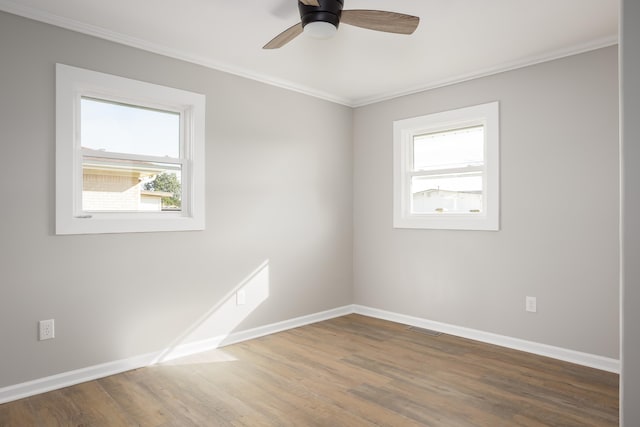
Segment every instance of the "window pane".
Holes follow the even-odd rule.
[[[175,211],[181,211],[181,166],[177,164],[143,162],[126,160],[115,160],[85,156],[83,160],[83,180],[82,203],[83,211],[104,212]]]
[[[180,157],[180,114],[83,97],[81,101],[81,144],[83,148],[110,152],[178,158]]]
[[[478,173],[447,175],[436,175],[425,177],[413,177],[411,182],[412,204],[412,213],[481,213],[483,208],[482,191],[482,174]]]
[[[429,170],[482,165],[484,160],[484,126],[477,126],[468,128],[415,136],[413,146],[413,170]]]

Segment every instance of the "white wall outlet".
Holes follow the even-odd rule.
[[[536,297],[526,296],[525,307],[526,311],[529,312],[533,312],[533,313],[537,312],[537,302]]]
[[[55,332],[54,319],[50,319],[48,320],[43,320],[39,321],[39,340],[44,340],[53,339],[55,336]]]
[[[246,291],[243,289],[241,289],[237,291],[236,296],[236,305],[245,305],[246,303]]]

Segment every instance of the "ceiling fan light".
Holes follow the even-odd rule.
[[[337,31],[337,27],[329,22],[321,21],[314,22],[310,22],[304,26],[304,33],[313,38],[320,39],[327,39],[333,37]]]

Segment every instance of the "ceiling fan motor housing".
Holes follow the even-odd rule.
[[[319,6],[308,6],[303,4],[302,2],[298,2],[298,6],[301,18],[301,22],[303,27],[310,23],[319,21],[331,23],[337,28],[339,25],[341,14],[343,7],[343,0],[318,0]]]

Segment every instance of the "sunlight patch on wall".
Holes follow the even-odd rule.
[[[269,260],[266,260],[248,275],[236,286],[179,336],[153,363],[160,363],[179,358],[186,357],[181,361],[176,361],[171,364],[207,363],[211,362],[230,361],[236,359],[220,350],[206,354],[197,354],[209,350],[216,349],[225,343],[225,339],[259,306],[269,297]],[[216,331],[213,337],[212,331]]]

